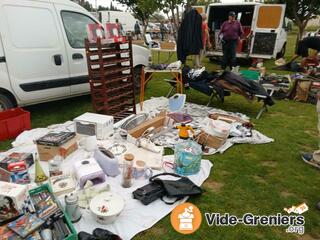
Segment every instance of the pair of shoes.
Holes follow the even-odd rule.
[[[317,168],[320,169],[320,162],[314,160],[313,153],[302,153],[301,155],[302,159],[304,162]]]
[[[117,235],[107,230],[99,228],[96,228],[93,232],[93,234],[90,234],[86,232],[82,231],[78,233],[78,239],[81,240],[121,240],[121,238]]]

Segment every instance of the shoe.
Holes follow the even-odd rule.
[[[319,201],[316,205],[316,207],[319,211],[320,209],[320,203]]]
[[[82,231],[78,233],[78,239],[81,240],[100,240],[94,236],[93,235],[83,231]]]
[[[314,156],[313,158],[314,154],[312,153],[302,153],[301,155],[302,159],[304,162],[317,168],[320,169],[320,162],[314,160]]]
[[[313,154],[311,153],[302,153],[301,156],[303,160],[303,161],[308,162],[312,160],[313,158]]]
[[[117,235],[107,230],[99,228],[96,228],[93,232],[93,234],[97,239],[102,240],[121,240],[121,238]]]

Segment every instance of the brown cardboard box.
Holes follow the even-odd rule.
[[[77,140],[78,142],[79,138],[80,137],[76,136],[60,146],[53,146],[43,145],[37,144],[37,146],[39,158],[42,161],[48,161],[52,159],[57,155],[59,155],[65,158],[72,153],[78,149]]]
[[[203,131],[202,131],[194,138],[198,139],[197,142],[202,145],[204,144],[205,146],[210,147],[215,149],[219,149],[222,145],[223,146],[226,141],[226,139],[221,138],[214,136],[208,134]]]
[[[163,126],[165,126],[165,121],[167,117],[165,116],[157,116],[153,118],[144,122],[138,126],[134,128],[127,132],[131,135],[131,136],[135,138],[139,138],[148,128],[152,127],[159,128]]]

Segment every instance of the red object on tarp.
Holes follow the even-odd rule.
[[[26,111],[21,108],[14,108],[4,111],[0,112],[0,141],[6,140],[11,138],[15,138],[17,136],[22,132],[25,130],[27,130],[31,129],[30,114],[30,112]]]

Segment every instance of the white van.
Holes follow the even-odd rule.
[[[228,19],[228,13],[233,10],[236,14],[236,19],[241,22],[244,32],[243,39],[238,42],[237,51],[237,58],[263,58],[267,59],[274,58],[279,58],[283,56],[285,52],[287,39],[287,32],[284,18],[285,12],[285,4],[266,4],[256,3],[252,3],[214,3],[209,5],[207,10],[208,22],[213,47],[213,51],[208,51],[206,55],[210,58],[220,56],[222,56],[222,47],[218,35],[222,23]],[[245,39],[248,35],[252,36],[247,39]]]
[[[0,0],[0,111],[17,105],[22,106],[66,98],[79,95],[87,94],[89,90],[86,56],[84,46],[84,40],[87,36],[86,27],[88,23],[99,23],[88,11],[69,0]],[[133,45],[133,60],[136,76],[140,76],[141,67],[147,65],[150,54],[149,50],[141,46]]]
[[[134,26],[137,20],[134,17],[130,12],[110,11],[99,11],[99,20],[102,24],[109,23],[115,23],[117,18],[122,25],[124,31],[127,32],[134,32]]]

